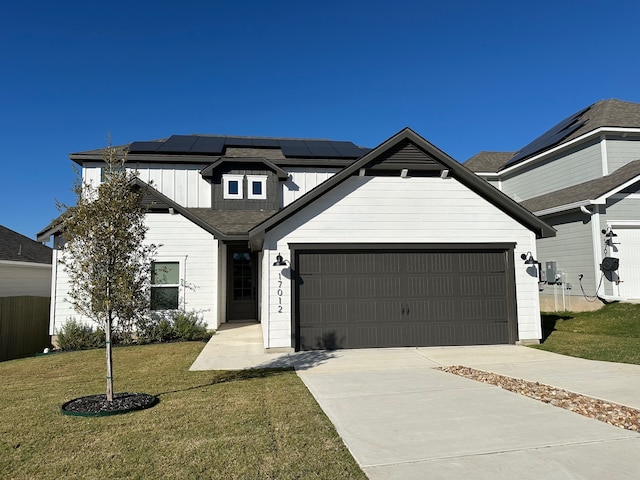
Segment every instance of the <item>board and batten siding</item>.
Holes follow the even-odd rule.
[[[200,171],[204,166],[193,164],[189,165],[145,164],[134,165],[127,164],[127,171],[137,171],[140,179],[182,206],[189,208],[211,208],[211,184],[200,175]],[[83,181],[97,186],[100,182],[102,165],[98,163],[88,163],[83,168]]]
[[[640,139],[636,138],[607,138],[606,143],[608,167],[609,174],[630,162],[640,159]]]
[[[178,214],[151,213],[146,215],[145,222],[149,228],[145,242],[158,245],[156,261],[175,261],[180,262],[181,279],[180,304],[187,311],[197,311],[210,328],[218,328],[217,260],[218,256],[218,241],[209,233]],[[95,325],[91,320],[76,313],[67,298],[70,286],[68,276],[60,264],[56,264],[57,274],[57,281],[53,289],[52,310],[50,333],[55,335],[60,327],[71,318],[90,325]],[[58,257],[59,251],[54,249],[54,262]]]
[[[604,281],[604,294],[615,296],[621,295],[630,298],[635,298],[640,290],[640,285],[630,285],[640,282],[640,265],[634,252],[628,251],[635,248],[635,241],[631,241],[631,245],[625,245],[627,239],[634,239],[635,233],[628,231],[636,229],[640,231],[640,192],[635,188],[627,188],[624,193],[615,195],[607,201],[606,212],[601,218],[602,229],[610,225],[619,236],[614,241],[614,245],[609,248],[608,256],[620,258],[621,265],[619,272],[622,282],[618,287],[610,282]],[[628,272],[631,267],[632,273]]]
[[[292,324],[291,290],[294,286],[288,268],[272,267],[278,253],[288,260],[292,259],[288,243],[339,244],[359,243],[382,244],[409,243],[431,244],[438,243],[516,243],[515,266],[518,326],[520,340],[536,340],[541,338],[537,277],[530,276],[519,256],[529,251],[536,255],[535,234],[483,198],[471,191],[454,179],[416,177],[412,178],[388,177],[352,177],[267,233],[264,245],[263,271],[269,273],[263,276],[262,326],[265,348],[292,347]]]
[[[338,168],[314,168],[292,167],[286,169],[290,176],[288,180],[282,185],[282,207],[286,206],[328,179],[342,169]]]
[[[27,296],[34,296],[49,297],[51,293],[51,288],[52,268],[51,264],[43,264],[30,262],[0,261],[0,297]]]
[[[506,174],[501,177],[501,183],[502,191],[518,202],[591,180],[602,177],[602,158],[599,142],[587,144],[569,151],[556,154],[543,161]]]

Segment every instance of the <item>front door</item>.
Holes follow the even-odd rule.
[[[227,260],[228,284],[227,305],[227,321],[255,321],[257,320],[256,255],[246,248],[241,247],[229,246]]]

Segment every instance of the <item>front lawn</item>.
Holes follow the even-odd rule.
[[[198,342],[189,342],[114,348],[115,392],[142,392],[157,395],[161,403],[150,409],[116,416],[93,418],[63,416],[60,411],[60,405],[71,398],[105,392],[105,353],[103,349],[55,354],[0,363],[0,479],[62,478],[193,479],[309,479],[366,478],[349,453],[332,425],[294,371],[269,370],[230,372],[188,372],[189,367],[205,344]]]
[[[640,364],[640,305],[634,304],[617,303],[608,305],[597,311],[577,313],[566,312],[556,313],[546,313],[542,314],[543,328],[543,343],[534,347],[540,349],[562,354],[589,359],[636,364]]]

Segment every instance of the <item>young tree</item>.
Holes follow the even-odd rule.
[[[156,247],[143,243],[147,229],[144,222],[146,208],[141,201],[144,194],[141,188],[134,184],[136,174],[125,170],[126,150],[108,145],[104,154],[103,180],[97,187],[79,179],[74,188],[77,199],[76,206],[68,207],[62,216],[63,237],[66,241],[61,260],[70,280],[69,299],[76,311],[98,323],[104,328],[106,343],[107,378],[106,393],[107,401],[113,402],[112,338],[115,326],[124,334],[130,333],[135,322],[149,312],[150,263]]]

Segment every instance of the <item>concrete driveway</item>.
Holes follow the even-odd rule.
[[[580,360],[518,346],[490,346],[486,347],[459,347],[353,350],[330,352],[302,352],[291,356],[297,372],[336,427],[348,448],[370,479],[604,479],[640,479],[640,434],[626,430],[492,386],[433,369],[442,365],[462,365],[549,384],[634,407],[640,407],[640,366]]]
[[[436,370],[438,366],[460,365],[537,382],[640,409],[640,366],[583,360],[514,345],[350,350],[264,354],[260,324],[225,324],[208,343],[192,366],[191,370],[230,370],[250,368],[278,368],[295,366],[297,372],[333,423],[356,460],[371,479],[489,479],[493,480],[636,479],[640,478],[640,434],[626,430],[492,386]]]

